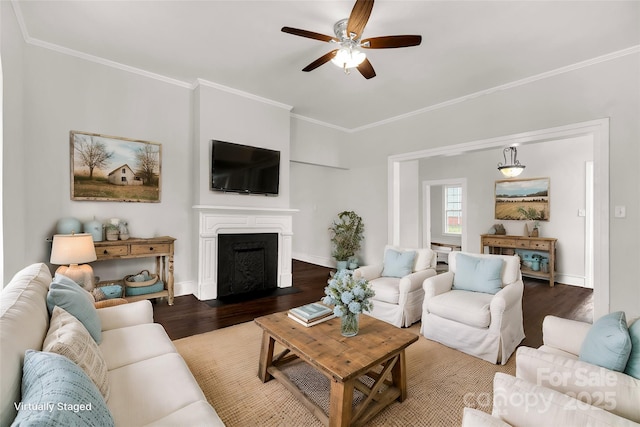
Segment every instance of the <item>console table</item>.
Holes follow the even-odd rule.
[[[549,286],[553,287],[555,283],[555,276],[556,238],[531,237],[507,235],[492,235],[486,234],[481,236],[481,253],[485,252],[484,248],[488,247],[490,254],[505,254],[507,251],[513,253],[513,249],[523,249],[549,252],[548,259],[549,259],[548,272],[539,271],[535,271],[522,265],[521,270],[523,276],[547,279],[549,280]],[[503,250],[508,248],[508,251]]]
[[[146,238],[132,238],[125,240],[94,242],[97,257],[97,261],[133,258],[143,258],[156,257],[156,273],[165,286],[165,289],[159,292],[144,295],[124,297],[129,301],[167,297],[169,305],[173,305],[174,299],[174,259],[174,244],[175,238],[167,236],[162,237]]]

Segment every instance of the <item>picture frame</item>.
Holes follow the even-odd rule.
[[[162,147],[160,143],[71,130],[70,135],[71,201],[105,201],[158,203],[161,199],[161,171]]]
[[[550,178],[544,178],[515,179],[505,180],[500,180],[495,182],[495,219],[500,220],[520,220],[549,221],[550,217],[549,194],[550,196]]]

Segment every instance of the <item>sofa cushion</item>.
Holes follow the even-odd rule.
[[[165,417],[145,425],[145,427],[162,427],[185,426],[195,426],[202,425],[204,419],[207,427],[224,427],[224,424],[215,411],[206,401],[197,401]]]
[[[586,362],[612,370],[620,372],[624,371],[630,355],[631,349],[631,341],[628,330],[624,312],[619,311],[600,317],[590,328],[580,350],[579,359]]]
[[[632,346],[629,358],[624,372],[629,375],[637,379],[640,379],[640,319],[636,319],[631,325],[628,330],[631,340]]]
[[[477,409],[466,407],[463,410],[462,427],[512,427],[500,419],[501,418],[493,417],[492,415]]]
[[[3,288],[0,302],[0,426],[10,425],[16,414],[14,402],[20,402],[20,387],[22,376],[22,364],[26,349],[33,349],[40,350],[49,325],[49,315],[46,304],[46,297],[51,279],[51,275],[48,268],[45,264],[39,263],[28,266],[16,273],[12,280]]]
[[[369,283],[375,294],[372,299],[375,301],[381,301],[393,304],[399,304],[399,285],[400,279],[395,277],[382,277],[369,281]]]
[[[111,393],[108,405],[117,425],[128,426],[136,426],[145,425],[166,417],[193,403],[207,400],[183,359],[178,353],[171,353],[121,367],[110,371]],[[198,425],[207,425],[204,421]]]
[[[53,353],[28,350],[25,355],[22,384],[22,398],[14,425],[88,426],[114,426],[114,421],[105,403],[104,398],[91,379],[85,374],[83,370],[66,357]]]
[[[594,406],[583,403],[569,396],[551,389],[534,384],[498,371],[494,376],[493,389],[493,406],[492,415],[512,425],[520,427],[559,426],[610,426],[620,427],[638,425],[633,422]]]
[[[109,396],[109,386],[107,366],[98,346],[81,322],[57,305],[53,311],[49,329],[43,344],[43,351],[56,353],[66,357],[79,366],[92,380],[106,400]]]
[[[521,345],[516,352],[516,377],[578,398],[584,404],[596,406],[630,420],[640,423],[640,381],[630,376],[572,358],[546,352]]]
[[[101,324],[94,303],[92,295],[66,276],[56,274],[50,286],[49,292],[47,296],[47,305],[50,313],[52,313],[54,306],[59,306],[78,319],[86,328],[97,343],[101,343]]]
[[[494,294],[501,290],[502,286],[502,279],[501,275],[504,262],[500,257],[490,258],[476,257],[465,254],[457,254],[456,261],[456,269],[452,289]]]
[[[384,260],[384,264],[382,274],[383,277],[394,277],[401,278],[411,273],[413,268],[416,252],[412,251],[399,251],[389,248],[385,251]]]
[[[176,349],[164,329],[160,324],[152,323],[143,324],[106,331],[103,331],[103,339],[100,348],[104,356],[108,370],[112,370],[127,365],[168,353],[175,353]]]
[[[488,328],[491,320],[490,309],[490,305],[493,295],[485,293],[456,290],[437,295],[429,299],[427,308],[429,312],[443,318],[479,328]]]

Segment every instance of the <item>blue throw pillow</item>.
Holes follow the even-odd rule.
[[[631,339],[628,332],[626,320],[624,312],[618,311],[604,316],[599,319],[591,326],[581,347],[579,359],[586,362],[612,370],[620,372],[624,371],[630,355],[631,349]]]
[[[101,343],[101,323],[90,293],[85,290],[68,277],[58,274],[56,274],[51,284],[47,297],[47,304],[50,315],[55,306],[59,306],[79,320],[89,332],[98,345]]]
[[[21,389],[22,399],[17,405],[18,413],[12,425],[37,426],[114,426],[114,421],[102,395],[96,386],[83,370],[66,357],[57,354],[32,350],[27,350],[25,354]]]
[[[632,346],[628,362],[624,372],[629,375],[635,378],[640,379],[640,319],[636,319],[631,325],[628,329],[629,334]]]
[[[455,259],[456,267],[452,289],[494,294],[498,293],[502,288],[502,278],[501,275],[504,262],[500,257],[490,258],[476,257],[464,254],[457,254]]]
[[[381,275],[384,277],[396,277],[401,278],[412,273],[414,261],[416,255],[416,251],[405,251],[401,252],[391,249],[387,249],[385,253],[383,270]]]

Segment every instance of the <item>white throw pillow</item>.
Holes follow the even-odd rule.
[[[43,351],[56,353],[66,357],[76,364],[89,376],[103,396],[107,401],[110,391],[107,366],[100,349],[84,325],[76,318],[60,307],[54,306],[49,328],[43,344]]]

